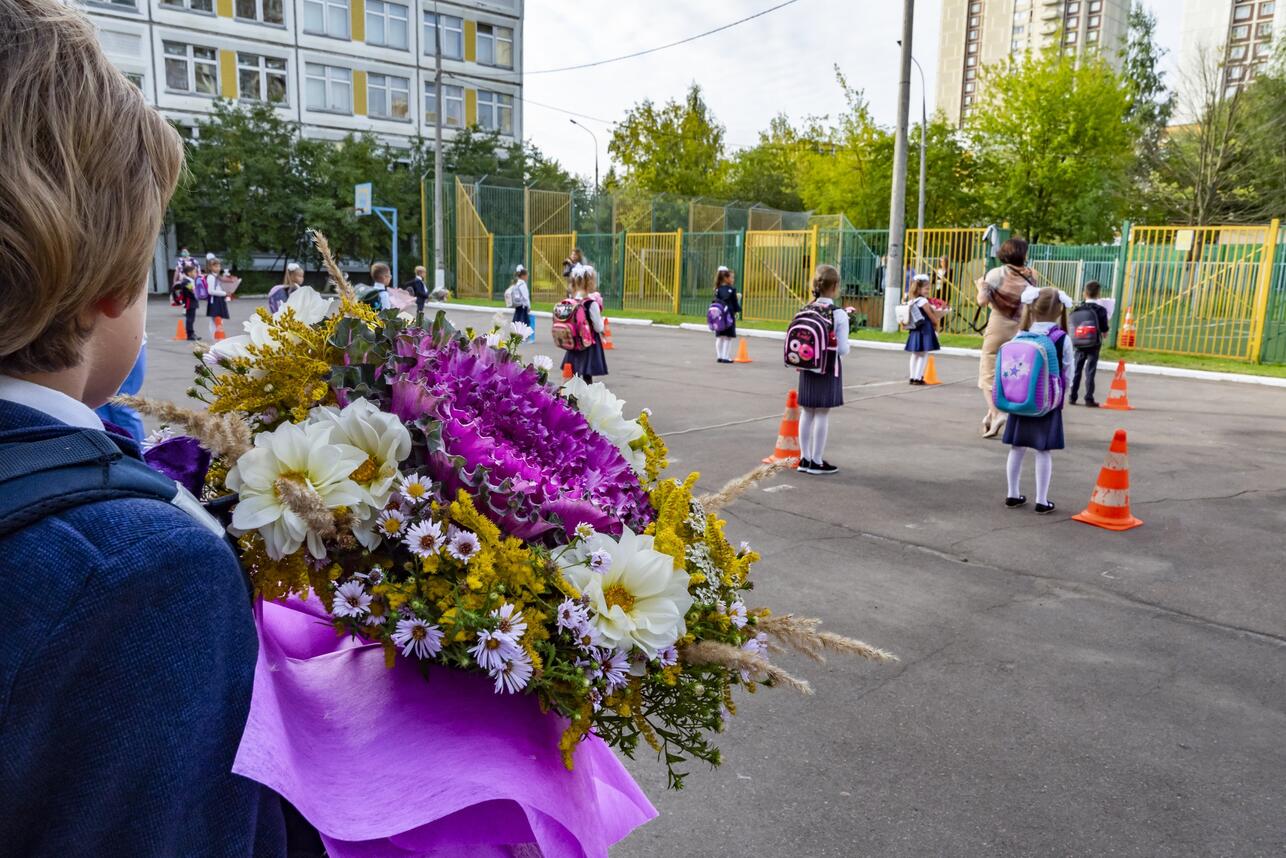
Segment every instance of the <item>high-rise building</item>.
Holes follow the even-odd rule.
[[[418,134],[432,138],[436,115],[434,80],[435,27],[441,26],[445,136],[474,123],[514,140],[522,140],[522,40],[523,0],[274,0],[86,0],[80,4],[94,22],[107,55],[165,115],[185,127],[211,111],[216,98],[273,104],[282,117],[298,122],[305,136],[328,140],[367,130],[395,145]]]
[[[1202,64],[1221,65],[1222,84],[1229,94],[1252,80],[1257,72],[1271,59],[1276,35],[1286,30],[1286,3],[1275,0],[1186,0],[1183,14],[1179,61],[1180,78],[1198,78]]]
[[[960,124],[978,100],[982,85],[981,69],[1011,57],[1055,49],[1079,57],[1098,52],[1116,65],[1127,31],[1130,0],[943,0],[937,83],[936,109],[942,111],[953,124]]]

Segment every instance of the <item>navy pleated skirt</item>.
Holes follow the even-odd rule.
[[[1031,448],[1039,451],[1060,450],[1065,447],[1062,413],[1061,408],[1041,417],[1026,417],[1010,414],[1007,418],[1003,435],[1004,443],[1014,446]]]
[[[600,338],[591,347],[578,351],[566,351],[564,357],[564,363],[570,363],[574,374],[578,375],[595,377],[608,375],[608,369],[604,350]]]

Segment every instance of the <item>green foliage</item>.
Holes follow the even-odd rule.
[[[1148,222],[1165,218],[1165,210],[1160,198],[1157,175],[1161,167],[1166,131],[1175,107],[1176,97],[1166,84],[1160,62],[1166,52],[1156,44],[1156,16],[1136,1],[1130,9],[1126,44],[1121,52],[1122,76],[1130,101],[1127,116],[1136,128],[1135,150],[1137,158],[1133,178],[1135,191],[1129,209],[1130,216],[1137,221]]]
[[[726,199],[760,203],[786,211],[803,211],[804,205],[798,191],[798,161],[803,145],[797,133],[783,113],[771,120],[769,130],[760,132],[758,146],[737,151],[729,161],[723,186],[716,195]]]
[[[1113,228],[1128,210],[1135,157],[1135,123],[1130,120],[1131,99],[1119,76],[1100,58],[1083,58],[1078,62],[1056,52],[1012,61],[983,71],[984,97],[966,125],[977,160],[979,193],[985,212],[1007,220],[1030,241],[1060,241],[1087,243],[1111,240]]]
[[[648,192],[693,196],[713,195],[721,185],[724,166],[724,128],[715,119],[703,99],[700,87],[694,82],[682,103],[672,100],[659,109],[651,100],[646,100],[632,108],[623,120],[614,127],[608,149],[622,169],[620,180],[623,185]]]

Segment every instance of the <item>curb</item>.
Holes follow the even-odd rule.
[[[1286,378],[1228,373],[1131,363],[1127,362],[1128,370],[1135,374],[1218,382],[1227,382],[1259,385],[1286,389]],[[692,323],[682,323],[676,326],[658,324],[649,319],[612,318],[613,325],[632,326],[643,326],[709,333],[708,327]],[[501,312],[509,308],[501,308],[455,303],[427,302],[425,306],[437,309],[490,313]],[[904,344],[887,342],[850,339],[851,347],[887,351],[904,351]],[[738,330],[739,336],[780,341],[785,339],[785,332],[751,329]],[[956,347],[944,347],[937,353],[947,356],[980,358],[981,353],[979,349]],[[533,316],[549,318],[552,314],[542,311],[533,311]]]

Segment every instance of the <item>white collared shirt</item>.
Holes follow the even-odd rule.
[[[104,425],[96,413],[83,403],[53,388],[5,375],[0,375],[0,400],[6,400],[41,412],[62,423],[82,428],[104,430]]]

